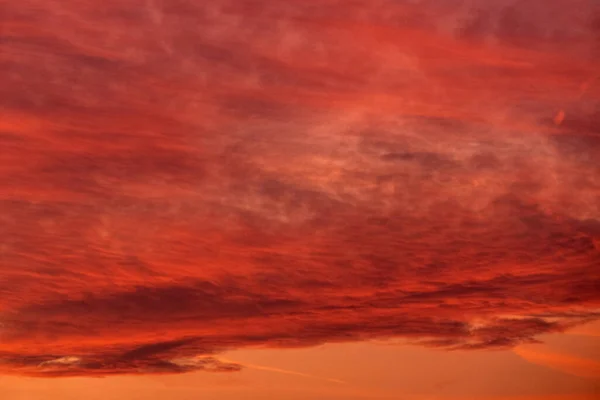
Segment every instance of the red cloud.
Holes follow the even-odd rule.
[[[286,347],[396,337],[448,350],[511,347],[598,317],[600,305],[600,159],[597,7],[591,2],[534,1],[512,7],[495,0],[465,7],[465,2],[370,2],[322,1],[317,8],[309,3],[217,1],[208,5],[184,1],[54,2],[27,0],[17,7],[2,1],[0,66],[0,372],[39,376],[55,376],[185,372],[194,370],[233,371],[240,367],[217,359],[222,350],[252,346]]]

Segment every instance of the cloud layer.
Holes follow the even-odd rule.
[[[447,349],[503,348],[534,342],[539,334],[555,332],[597,317],[600,310],[600,74],[600,13],[593,1],[342,1],[305,2],[134,0],[108,2],[25,0],[17,5],[0,2],[0,373],[58,376],[238,370],[240,366],[218,360],[219,351],[251,346],[290,347],[394,337]]]

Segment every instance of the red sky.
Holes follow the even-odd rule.
[[[408,360],[449,360],[448,365],[472,364],[480,384],[502,365],[527,365],[517,379],[538,379],[549,390],[504,392],[491,382],[482,393],[449,392],[451,396],[584,396],[597,394],[599,377],[598,328],[584,328],[600,316],[600,13],[596,0],[323,0],[317,1],[217,0],[209,2],[178,0],[0,0],[0,377],[11,400],[47,398],[17,394],[41,384],[57,400],[62,387],[89,377],[112,376],[116,380],[113,399],[130,398],[127,389],[172,373],[261,381],[259,375],[277,376],[289,393],[300,393],[289,379],[337,378],[343,360],[315,373],[308,364],[264,363],[264,358],[300,354],[315,362],[335,359],[335,348],[360,349],[353,361],[364,364],[364,389],[346,388],[345,398],[377,385],[377,360],[385,364],[380,342]],[[550,372],[580,380],[555,387]],[[380,398],[396,398],[399,389],[391,385]],[[567,341],[559,345],[547,344],[544,338]],[[585,349],[572,347],[585,336]],[[421,387],[430,387],[426,370]],[[274,398],[256,391],[257,399]]]

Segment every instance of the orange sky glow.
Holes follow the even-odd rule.
[[[593,400],[600,394],[600,3],[595,0],[213,0],[0,0],[0,400],[251,399],[530,400]]]

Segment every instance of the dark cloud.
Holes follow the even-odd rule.
[[[0,372],[36,376],[60,376],[238,370],[240,366],[219,361],[221,351],[253,346],[298,347],[334,342],[394,338],[445,349],[509,348],[596,318],[600,304],[600,185],[598,123],[599,87],[596,62],[597,10],[590,0],[564,1],[422,1],[418,2],[326,0],[315,6],[280,2],[219,0],[210,4],[184,1],[62,2],[27,0],[16,6],[0,1],[0,281]]]
[[[45,356],[45,361],[38,363],[24,357],[19,357],[3,359],[2,366],[8,369],[9,373],[16,373],[27,376],[40,377],[106,376],[128,374],[174,374],[198,371],[219,372],[235,372],[240,370],[241,366],[234,363],[223,362],[213,357],[203,357],[184,359],[165,360],[157,358],[149,358],[129,360],[112,359],[103,355],[96,361],[93,356],[89,358],[69,357],[50,358]]]

